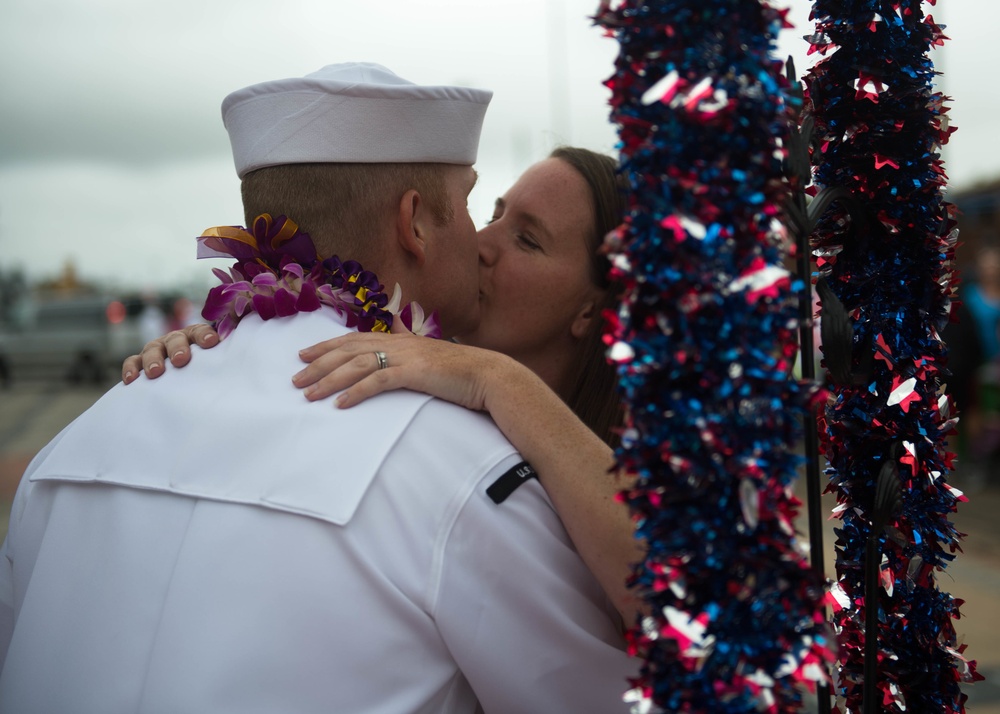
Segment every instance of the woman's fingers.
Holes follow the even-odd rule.
[[[340,407],[353,406],[375,395],[390,390],[404,388],[432,395],[474,410],[485,409],[487,373],[496,372],[497,362],[509,359],[487,351],[416,336],[376,334],[355,334],[342,336],[303,350],[303,358],[310,363],[291,379],[295,386],[306,389],[306,398],[316,402],[339,392],[336,404]],[[382,366],[376,353],[383,353],[386,361]]]
[[[337,350],[352,350],[352,354],[356,354],[365,349],[373,351],[378,348],[373,345],[385,340],[391,340],[390,336],[371,333],[351,333],[314,344],[299,351],[299,355],[302,360],[310,363],[329,352]]]
[[[315,385],[319,380],[348,360],[351,356],[335,352],[321,355],[313,359],[308,365],[293,376],[292,381],[295,386],[302,389]]]
[[[344,389],[335,399],[335,405],[339,408],[348,408],[364,401],[380,393],[400,388],[404,386],[401,382],[402,375],[401,371],[377,370],[348,388]]]
[[[167,348],[165,342],[165,338],[157,338],[147,343],[143,349],[141,355],[142,368],[148,378],[155,378],[161,375],[164,371],[164,366],[167,355]]]
[[[314,384],[319,379],[357,356],[367,355],[370,366],[374,369],[378,367],[376,352],[381,352],[387,356],[389,365],[400,363],[399,357],[414,341],[421,342],[429,338],[411,336],[407,337],[368,333],[353,333],[315,344],[300,351],[300,358],[310,364],[292,378],[294,384],[301,388]]]
[[[176,367],[181,367],[187,364],[191,358],[190,344],[196,344],[206,349],[216,346],[220,342],[218,333],[211,325],[201,323],[190,325],[167,334],[162,339],[165,344],[165,349],[172,365]]]
[[[305,396],[312,401],[324,399],[338,392],[349,389],[351,394],[338,400],[338,406],[352,406],[376,394],[403,386],[407,376],[403,368],[407,361],[408,346],[414,344],[405,339],[370,335],[349,335],[315,345],[316,351],[310,354],[312,361],[291,379],[298,388],[305,388]],[[377,352],[381,352],[385,356],[386,366],[381,368]],[[425,338],[412,338],[422,342]]]
[[[142,370],[142,359],[140,355],[131,355],[124,360],[122,368],[122,382],[127,385],[134,381],[139,375]]]
[[[341,345],[340,347],[317,357],[292,378],[293,384],[300,388],[313,387],[306,396],[319,399],[352,384],[378,369],[378,361],[375,355],[375,350],[358,345]]]
[[[190,360],[190,341],[187,334],[182,331],[174,331],[160,338],[164,344],[165,355],[168,357],[172,365],[176,367],[180,367],[186,365]]]
[[[164,366],[168,358],[174,367],[181,367],[187,364],[191,358],[190,344],[197,344],[206,349],[216,346],[220,341],[218,333],[210,324],[197,324],[187,326],[150,341],[144,346],[140,355],[132,355],[125,359],[122,368],[122,377],[125,384],[133,382],[142,370],[150,378],[155,379],[164,373]]]
[[[321,400],[343,390],[350,388],[363,381],[377,375],[385,375],[387,371],[378,369],[376,356],[371,352],[366,352],[352,357],[338,353],[325,354],[322,364],[319,360],[308,367],[307,370],[316,370],[309,373],[310,386],[305,389],[305,397],[311,401]],[[355,403],[364,399],[358,399]]]
[[[203,348],[208,349],[217,345],[220,341],[218,333],[211,325],[202,323],[186,326],[182,331],[190,344],[196,344]]]
[[[436,354],[440,347],[428,338],[416,336],[411,333],[392,334],[366,333],[351,333],[310,346],[300,352],[300,357],[309,364],[292,378],[294,385],[305,390],[305,396],[311,401],[319,401],[339,392],[335,405],[342,408],[353,406],[377,394],[395,389],[412,388],[421,391],[424,378],[420,365],[426,365],[428,356]],[[382,353],[386,359],[383,367],[376,353]]]

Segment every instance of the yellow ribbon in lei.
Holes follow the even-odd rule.
[[[240,242],[249,246],[256,252],[260,252],[260,246],[255,236],[244,228],[236,226],[219,226],[206,229],[201,235],[207,247],[225,253],[221,240],[231,240]],[[280,230],[270,241],[270,248],[275,249],[295,236],[298,231],[298,226],[293,220],[286,219]],[[265,213],[256,218],[253,224],[256,230],[258,222],[263,221],[265,225],[262,231],[257,231],[265,235],[270,232],[273,222],[272,215]],[[256,262],[274,272],[274,268],[266,264],[261,258],[257,258]]]

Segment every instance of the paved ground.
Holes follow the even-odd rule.
[[[968,711],[977,714],[1000,714],[1000,564],[1000,473],[990,475],[984,484],[965,484],[959,472],[952,480],[956,487],[969,489],[970,502],[964,505],[954,519],[960,531],[967,533],[964,550],[939,581],[942,588],[965,600],[962,619],[956,623],[956,628],[969,646],[968,654],[979,662],[979,670],[988,680],[966,689],[969,694]],[[91,405],[109,387],[69,387],[63,384],[25,383],[0,391],[0,536],[6,533],[11,498],[22,473],[33,455],[67,424]],[[833,566],[833,522],[827,522],[825,537],[828,570]],[[827,513],[833,502],[827,502]]]

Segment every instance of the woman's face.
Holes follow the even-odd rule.
[[[479,231],[480,301],[481,318],[478,329],[459,338],[461,342],[505,353],[532,369],[559,392],[576,347],[594,317],[591,310],[601,291],[591,281],[590,235],[594,231],[592,200],[586,181],[566,162],[551,157],[529,168],[496,204],[492,221]]]

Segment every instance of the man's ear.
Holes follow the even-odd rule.
[[[396,226],[396,237],[400,247],[414,258],[418,266],[422,266],[426,258],[426,242],[428,235],[425,229],[426,207],[421,195],[416,189],[410,189],[403,194],[398,207]]]

